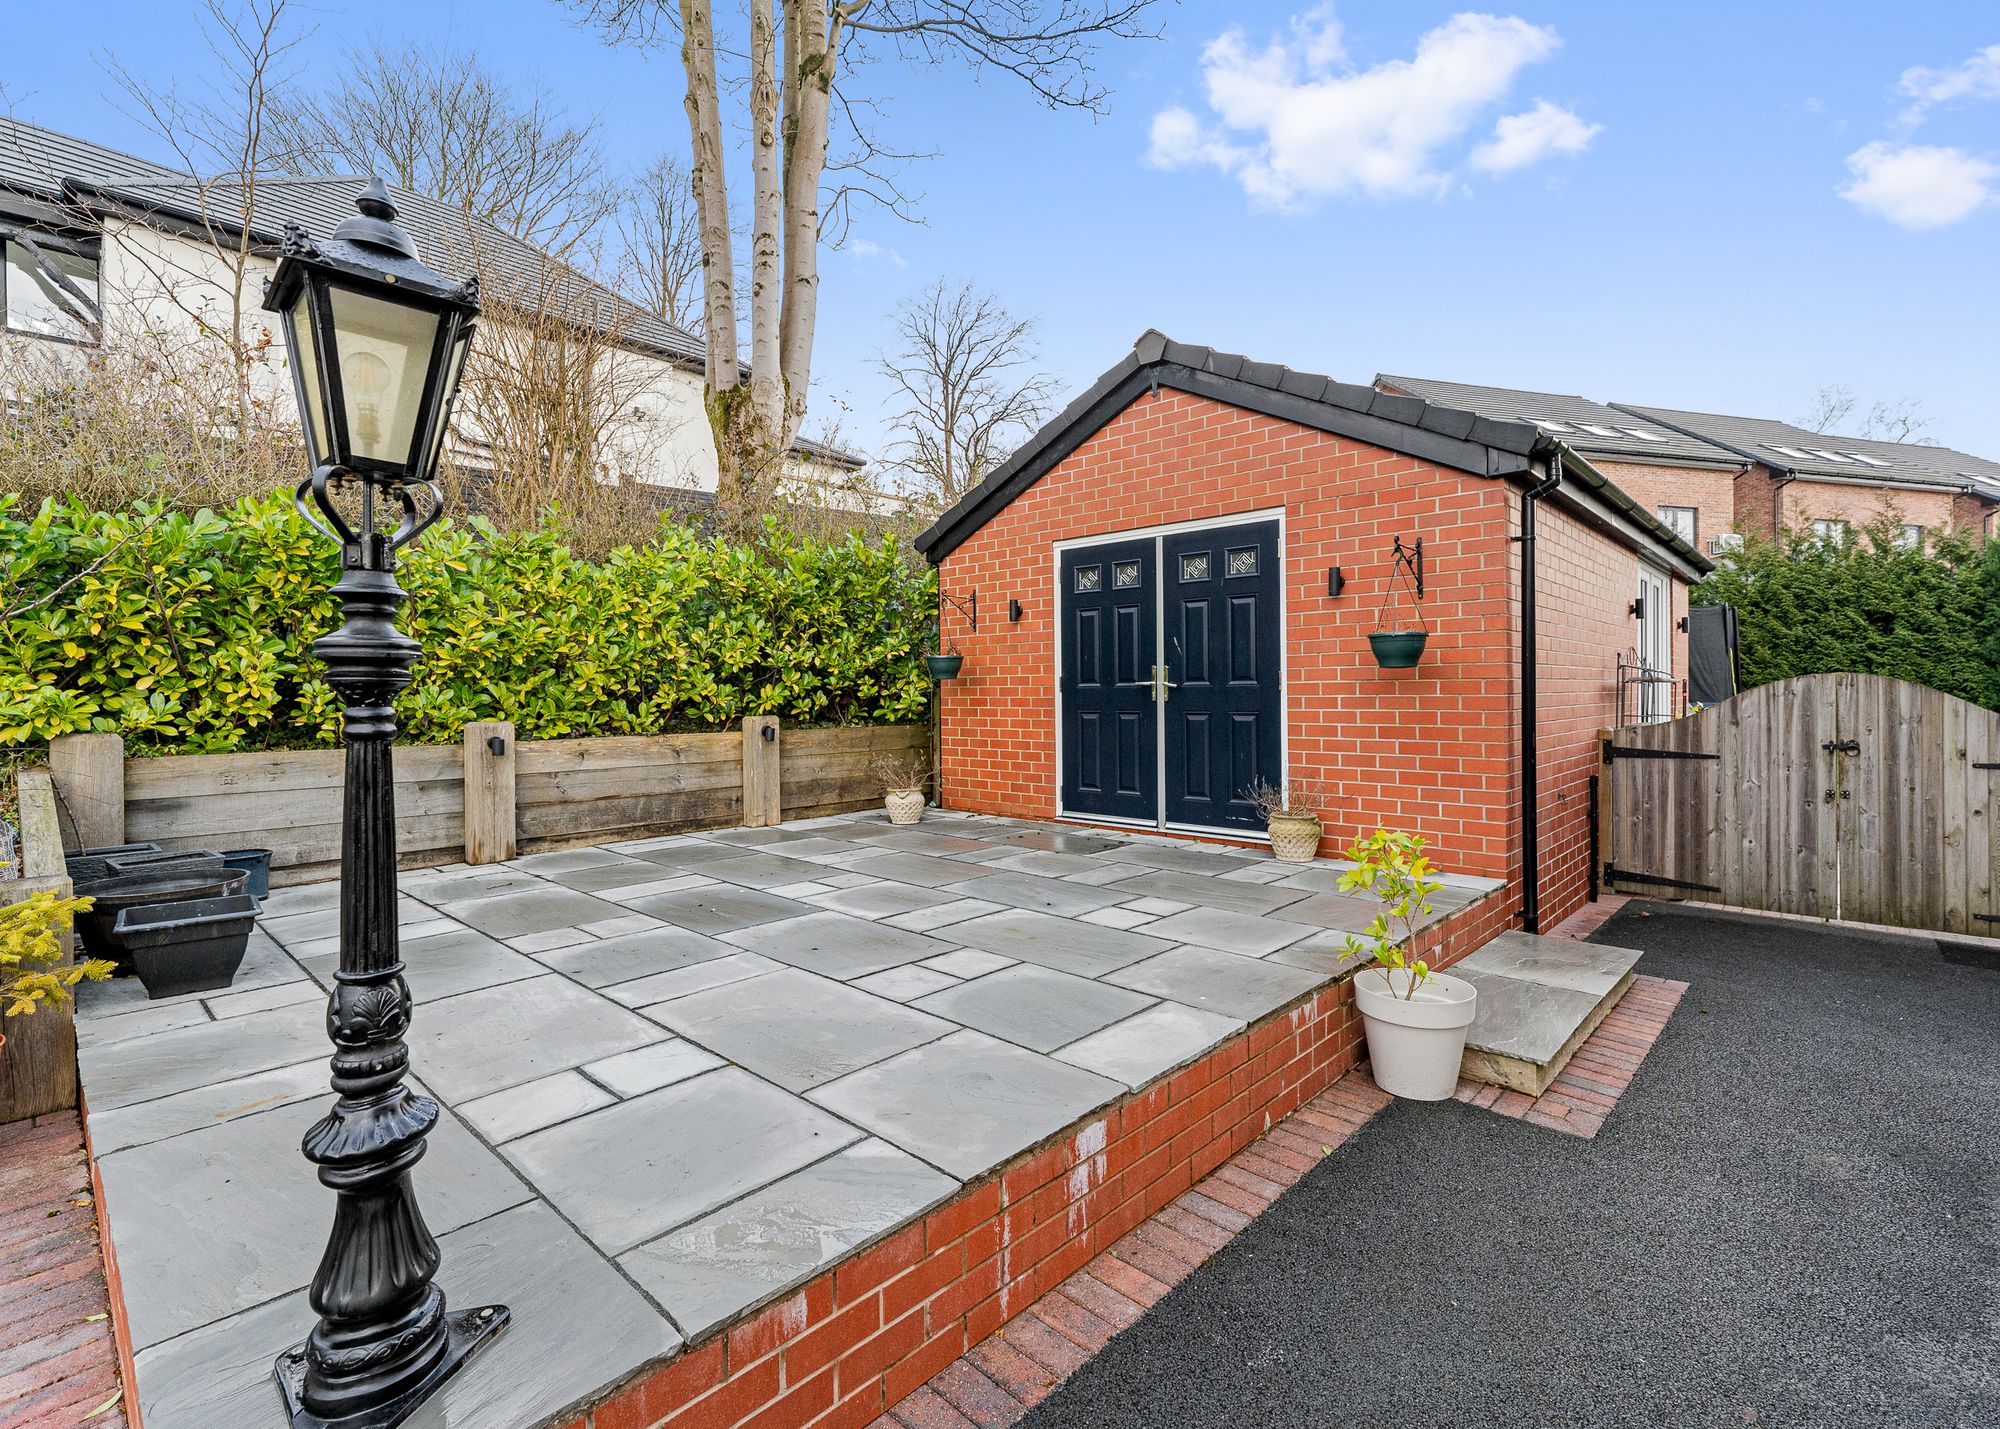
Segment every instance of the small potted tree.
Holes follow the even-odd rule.
[[[1292,776],[1275,785],[1260,779],[1245,790],[1245,796],[1266,824],[1274,857],[1287,863],[1310,863],[1315,860],[1322,835],[1322,822],[1319,810],[1324,801],[1322,790],[1316,781]]]
[[[99,981],[110,977],[115,967],[110,961],[94,958],[66,965],[66,934],[76,913],[90,908],[91,899],[65,896],[45,889],[0,909],[0,1003],[5,1017],[31,1015],[44,1006],[59,1006],[70,1000],[74,986],[83,981]],[[0,1046],[7,1038],[0,1032]]]
[[[920,754],[878,758],[870,767],[883,786],[885,807],[893,824],[908,825],[919,822],[927,801],[927,789],[935,771],[929,760]]]
[[[1373,1077],[1382,1090],[1411,1100],[1443,1100],[1455,1091],[1468,1028],[1476,1012],[1477,989],[1470,983],[1432,970],[1422,956],[1422,920],[1432,912],[1428,897],[1444,886],[1435,880],[1420,835],[1379,829],[1372,836],[1354,841],[1345,854],[1356,865],[1339,880],[1342,892],[1369,891],[1385,905],[1361,936],[1348,935],[1346,958],[1372,960],[1354,978],[1354,996],[1363,1017]]]

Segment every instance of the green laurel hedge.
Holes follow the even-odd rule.
[[[505,535],[477,520],[441,525],[404,557],[399,577],[411,596],[400,623],[426,649],[413,686],[397,703],[409,742],[450,743],[471,719],[512,719],[523,738],[624,734],[721,727],[751,713],[807,724],[908,722],[925,714],[930,687],[919,656],[936,604],[934,573],[912,569],[889,540],[825,542],[794,536],[772,523],[752,547],[711,542],[666,519],[654,539],[591,564],[570,554],[555,528]],[[189,513],[143,504],[108,512],[46,502],[31,516],[0,497],[0,616],[0,686],[0,751],[79,731],[121,731],[132,753],[214,752],[327,745],[337,742],[339,706],[309,646],[335,623],[336,552],[279,496]]]
[[[1924,684],[1989,708],[2000,708],[2000,541],[1978,547],[1961,534],[1934,537],[1922,553],[1896,546],[1894,521],[1884,519],[1837,546],[1800,533],[1780,543],[1757,537],[1694,590],[1695,603],[1732,603],[1738,610],[1742,672],[1746,688],[1789,676],[1834,672],[1874,673]]]

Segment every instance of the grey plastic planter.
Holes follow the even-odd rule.
[[[99,846],[77,850],[65,850],[64,856],[67,874],[76,885],[115,876],[111,861],[111,857],[161,851],[157,842],[147,842],[108,846]]]
[[[273,850],[268,849],[223,850],[222,858],[225,868],[232,871],[242,871],[248,873],[248,883],[245,891],[252,897],[261,900],[269,896],[269,880]]]
[[[216,850],[200,849],[168,851],[157,849],[148,851],[109,855],[107,861],[111,867],[110,877],[161,871],[171,868],[182,874],[216,877],[224,873],[224,857]]]
[[[151,999],[222,989],[230,985],[245,955],[248,937],[259,911],[255,898],[239,895],[127,907],[118,914],[113,935],[126,951]]]
[[[191,875],[171,865],[156,871],[126,875],[78,886],[77,893],[95,900],[91,909],[78,915],[74,926],[87,954],[112,960],[123,970],[130,970],[131,962],[116,934],[116,919],[124,909],[152,904],[172,903],[242,894],[248,874],[223,872],[211,876]]]

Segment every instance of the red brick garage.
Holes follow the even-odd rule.
[[[1243,838],[1260,836],[1240,793],[1251,777],[1308,776],[1327,786],[1325,854],[1379,825],[1423,832],[1446,869],[1516,880],[1525,926],[1552,925],[1588,896],[1590,775],[1597,769],[1596,731],[1617,720],[1620,657],[1658,669],[1644,715],[1677,713],[1684,676],[1687,588],[1710,564],[1560,441],[1535,429],[1180,343],[1154,332],[917,539],[940,573],[945,640],[966,658],[940,696],[944,803],[955,809]],[[1427,647],[1414,669],[1380,669],[1367,642],[1392,578],[1392,548],[1422,540]],[[1523,603],[1532,603],[1534,642],[1523,650]],[[1639,690],[1626,688],[1627,716],[1639,710]]]

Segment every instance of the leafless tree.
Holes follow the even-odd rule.
[[[563,250],[596,228],[617,204],[598,141],[596,120],[576,121],[541,87],[519,92],[485,68],[475,53],[413,42],[394,50],[379,43],[347,51],[331,81],[318,94],[290,94],[273,112],[273,157],[291,174],[368,173],[463,209],[543,248]]]
[[[703,324],[701,283],[702,255],[697,210],[687,170],[673,155],[663,155],[635,179],[625,194],[616,223],[621,245],[620,273],[624,290],[650,312],[684,330],[700,335]]]
[[[1935,441],[1924,434],[1932,420],[1921,411],[1921,398],[1906,397],[1896,402],[1879,400],[1872,404],[1869,415],[1861,427],[1859,435],[1867,438],[1895,442],[1934,445]]]
[[[1837,431],[1852,413],[1856,405],[1856,398],[1851,388],[1844,384],[1828,383],[1820,386],[1816,391],[1806,414],[1801,417],[1798,426],[1817,433],[1831,434]]]
[[[1100,41],[1146,35],[1149,0],[752,0],[747,40],[747,126],[752,172],[747,276],[749,357],[747,381],[739,355],[735,253],[725,172],[725,94],[710,0],[569,0],[574,9],[616,41],[650,45],[677,36],[685,75],[691,170],[703,255],[707,405],[718,451],[720,501],[739,523],[757,510],[762,489],[777,476],[806,411],[820,282],[818,251],[825,230],[829,144],[836,125],[852,130],[856,114],[877,96],[847,93],[841,85],[860,63],[930,65],[952,59],[1013,74],[1049,106],[1101,111],[1107,92],[1092,67]]]
[[[1042,419],[1054,389],[1053,379],[1035,370],[1034,322],[1011,314],[994,295],[979,291],[969,282],[954,288],[940,280],[899,306],[896,317],[897,350],[878,359],[877,368],[891,383],[898,403],[890,458],[920,501],[940,509],[957,502]]]
[[[197,95],[155,87],[115,64],[109,70],[134,105],[134,114],[173,154],[185,177],[176,183],[178,207],[194,212],[207,245],[198,258],[187,258],[176,244],[132,246],[130,255],[145,269],[161,297],[184,313],[207,345],[222,344],[235,382],[238,423],[247,428],[256,420],[259,403],[253,376],[270,351],[271,333],[261,314],[259,287],[249,281],[255,260],[256,182],[273,156],[272,116],[279,94],[295,73],[293,51],[311,32],[297,30],[287,18],[288,0],[203,0],[201,26],[215,63],[215,77]],[[210,250],[225,271],[220,283],[209,263]],[[220,315],[216,310],[216,292],[222,292]]]

